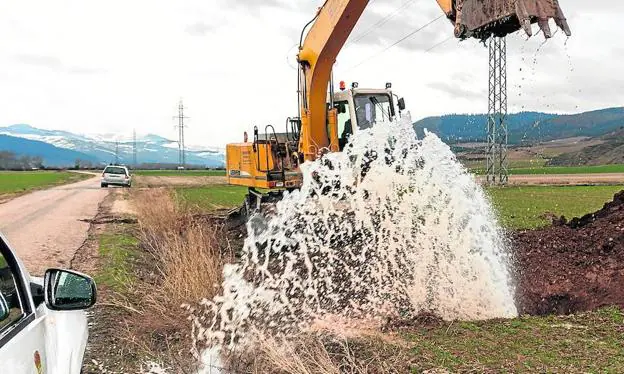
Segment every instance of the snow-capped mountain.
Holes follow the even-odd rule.
[[[82,135],[64,131],[39,129],[28,125],[20,124],[6,127],[0,127],[0,134],[48,143],[56,147],[76,151],[90,156],[102,163],[109,163],[115,161],[116,149],[119,162],[130,164],[133,162],[133,143],[130,136],[123,139],[117,134]],[[161,163],[178,164],[178,142],[153,134],[148,134],[143,136],[137,136],[137,160],[138,164],[149,163]],[[224,163],[224,151],[218,148],[186,146],[186,164],[210,167],[221,167]],[[46,160],[46,154],[39,155]]]

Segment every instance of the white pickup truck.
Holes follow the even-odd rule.
[[[47,270],[43,279],[31,277],[4,237],[0,234],[0,373],[13,374],[80,374],[88,335],[86,314],[84,310],[94,305],[96,298],[96,287],[94,281],[86,275],[69,270],[51,269]]]

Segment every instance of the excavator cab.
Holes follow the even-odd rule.
[[[339,148],[341,152],[348,142],[349,137],[358,131],[367,129],[378,123],[391,121],[405,108],[404,99],[399,99],[396,103],[389,82],[386,89],[374,89],[358,88],[357,83],[354,83],[351,89],[346,90],[341,81],[341,91],[334,93],[334,107],[337,112],[337,128]],[[399,107],[397,111],[397,104]]]

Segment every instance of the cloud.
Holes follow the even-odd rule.
[[[58,58],[50,56],[29,54],[20,54],[15,56],[14,55],[15,60],[27,65],[42,67],[48,68],[53,70],[60,71],[64,69],[62,62]]]
[[[103,74],[108,72],[108,70],[99,68],[81,67],[69,67],[65,69],[65,71],[71,74],[83,74],[87,75],[92,74]]]
[[[107,69],[65,65],[59,58],[52,56],[29,54],[19,54],[14,56],[15,60],[25,65],[46,68],[56,72],[72,74],[97,74],[106,73]]]
[[[194,36],[204,36],[211,32],[215,31],[216,30],[216,26],[205,23],[206,22],[201,22],[197,22],[190,25],[186,28],[186,32]]]
[[[4,68],[0,75],[3,85],[0,96],[6,110],[0,111],[0,124],[22,123],[83,133],[102,132],[121,132],[134,127],[139,131],[175,137],[173,117],[178,99],[183,96],[193,121],[187,133],[194,143],[218,146],[240,139],[243,132],[270,124],[282,127],[285,119],[297,113],[296,79],[293,61],[301,29],[313,16],[324,0],[188,0],[183,2],[139,0],[110,0],[105,3],[61,0],[57,2],[42,1],[34,8],[30,2],[11,2],[10,12],[0,12],[0,33],[3,37],[0,60]],[[362,87],[381,87],[390,80],[397,93],[405,97],[415,118],[454,112],[482,112],[487,110],[488,50],[475,40],[460,42],[450,40],[429,53],[423,51],[453,35],[453,26],[443,18],[392,48],[380,53],[386,47],[442,14],[434,0],[374,0],[365,11],[335,67],[337,80],[358,81]],[[624,2],[611,2],[608,7],[585,0],[561,0],[561,4],[574,34],[567,42],[561,32],[545,44],[541,35],[528,39],[517,34],[508,39],[509,111],[525,110],[575,112],[620,105],[624,102],[624,75],[620,74],[623,49],[624,30],[620,26]],[[357,69],[348,69],[365,60]]]
[[[456,99],[462,99],[466,100],[477,99],[483,99],[488,94],[484,89],[478,90],[470,89],[470,87],[463,86],[456,83],[438,82],[434,82],[426,85],[427,87],[444,92],[450,97]]]
[[[292,2],[280,0],[219,0],[219,2],[223,8],[242,8],[250,10],[260,8],[273,7],[284,8],[286,7],[291,8],[294,6]]]

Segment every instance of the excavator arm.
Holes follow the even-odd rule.
[[[327,0],[319,10],[315,20],[298,55],[298,59],[301,69],[300,81],[304,88],[300,90],[301,122],[300,150],[303,154],[305,160],[314,160],[320,152],[326,149],[330,150],[330,138],[328,134],[326,125],[328,113],[330,117],[329,126],[335,125],[335,111],[327,109],[327,91],[333,66],[338,55],[367,5],[370,0]]]
[[[326,0],[318,12],[299,52],[298,59],[300,66],[300,97],[301,129],[299,148],[304,160],[313,160],[325,151],[336,151],[338,147],[336,133],[336,109],[327,108],[327,94],[333,66],[338,55],[370,0]],[[553,18],[558,26],[569,36],[570,31],[557,0],[436,0],[447,17],[455,26],[455,36],[464,39],[470,37],[486,39],[490,36],[504,36],[522,28],[531,36],[531,24],[537,22],[547,38],[551,36],[548,24],[548,19]]]

